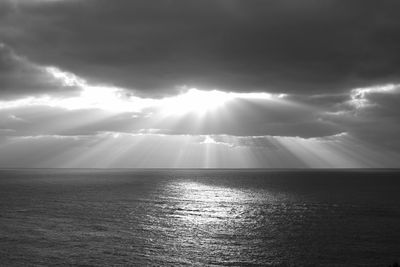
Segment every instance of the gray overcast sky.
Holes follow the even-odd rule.
[[[400,51],[400,0],[354,0],[344,1],[322,0],[281,0],[277,1],[245,0],[167,0],[163,1],[141,0],[0,0],[0,142],[16,153],[18,149],[10,145],[15,138],[37,138],[25,144],[25,148],[33,147],[38,138],[60,137],[60,147],[66,136],[78,139],[84,136],[93,136],[92,141],[105,133],[142,134],[146,133],[176,136],[201,136],[199,144],[235,146],[225,140],[229,136],[237,137],[236,145],[267,148],[278,147],[271,138],[301,138],[304,142],[327,141],[330,149],[343,152],[351,138],[354,151],[359,151],[358,166],[399,166],[400,141],[398,135],[400,131]],[[174,105],[188,114],[165,118],[166,109],[160,109],[157,100],[177,96],[189,88],[239,94],[224,95],[231,98],[217,112],[208,112],[199,121],[187,105]],[[121,89],[118,93],[104,97],[96,87],[93,94],[80,95],[86,88],[100,86]],[[147,106],[141,109],[120,108],[111,115],[107,113],[107,106]],[[272,99],[252,97],[254,92],[272,94]],[[0,155],[0,165],[12,165],[12,159]],[[57,101],[82,96],[74,104]],[[212,93],[208,98],[218,102],[221,96]],[[104,101],[100,108],[88,100]],[[298,166],[286,156],[279,156],[288,158],[288,166]],[[36,98],[29,103],[20,99]],[[266,165],[265,160],[258,163],[258,167]],[[26,166],[37,166],[28,160]],[[141,98],[138,102],[131,97]],[[151,105],[146,99],[152,99]]]
[[[142,94],[168,94],[178,85],[183,85],[241,91],[271,91],[299,93],[344,91],[353,88],[398,81],[400,77],[400,56],[398,52],[400,45],[400,15],[400,2],[395,0],[352,0],[348,1],[316,0],[244,1],[232,0],[202,1],[192,0],[140,1],[122,0],[114,1],[98,0],[2,0],[0,10],[0,32],[2,40],[23,55],[37,63],[55,65],[94,81],[99,81],[138,90]]]

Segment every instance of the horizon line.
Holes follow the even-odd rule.
[[[0,170],[46,170],[44,169],[52,170],[270,170],[295,171],[299,170],[304,171],[332,170],[383,170],[391,170],[400,171],[400,168],[392,167],[374,167],[352,168],[345,168],[347,167],[339,168],[326,168],[328,167],[314,168],[307,167],[301,168],[295,168],[287,167],[289,168],[280,167],[268,168],[270,167],[260,168],[212,168],[190,167],[183,167],[179,168],[173,167],[103,167],[78,167],[74,168],[66,167],[0,167]]]

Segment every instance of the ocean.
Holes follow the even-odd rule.
[[[0,170],[0,265],[5,266],[63,266],[68,265],[97,266],[389,266],[400,259],[400,171],[392,170],[172,170],[165,169],[137,170],[114,169],[108,170],[78,169],[22,169],[18,170]]]

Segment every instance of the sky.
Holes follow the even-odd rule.
[[[400,168],[400,15],[400,1],[396,0],[295,0],[201,0],[117,0],[0,0],[0,168],[312,168]]]

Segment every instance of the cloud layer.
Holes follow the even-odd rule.
[[[366,0],[347,1],[319,0],[293,1],[289,0],[277,1],[215,1],[177,0],[157,2],[145,0],[137,1],[122,0],[117,3],[105,0],[40,1],[2,1],[0,19],[0,33],[5,42],[39,64],[55,65],[97,83],[106,83],[135,90],[137,94],[158,96],[173,94],[176,87],[185,85],[198,88],[243,91],[263,91],[305,94],[348,90],[354,88],[399,81],[400,56],[398,52],[400,21],[397,11],[400,7],[400,3],[395,0],[372,1]]]
[[[243,0],[217,1],[174,0],[157,2],[146,0],[135,1],[121,0],[116,3],[106,0],[6,0],[0,2],[0,166],[48,166],[80,167],[97,165],[151,167],[146,160],[154,159],[154,166],[219,167],[398,167],[400,160],[400,111],[400,76],[399,1],[391,0],[374,1],[364,0],[347,1],[315,0],[247,1]],[[110,155],[101,160],[99,155],[108,151]]]

